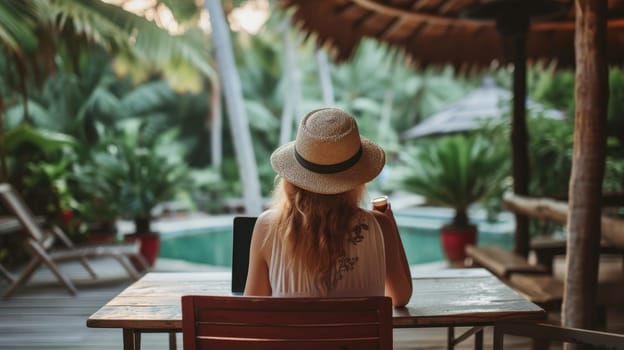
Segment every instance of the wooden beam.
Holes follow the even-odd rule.
[[[415,12],[408,10],[391,6],[370,0],[352,0],[353,2],[366,9],[388,16],[393,16],[400,17],[406,20],[417,22],[425,22],[438,25],[453,25],[459,23],[468,27],[492,26],[495,24],[488,22],[477,21],[453,17],[445,17]]]
[[[531,22],[530,27],[530,31],[557,31],[566,30],[575,31],[575,22],[570,20],[571,21],[542,21],[544,22],[537,21]],[[624,19],[619,18],[615,19],[610,19],[608,22],[608,29],[620,28],[624,28]]]
[[[506,192],[503,197],[503,204],[505,208],[513,212],[522,214],[537,218],[554,221],[561,224],[566,225],[570,211],[567,202],[548,198],[534,198],[518,195],[510,192]],[[624,248],[624,219],[621,219],[602,215],[600,220],[602,228],[601,234],[604,240],[619,248]]]

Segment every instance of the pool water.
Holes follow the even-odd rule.
[[[168,232],[161,235],[161,244],[160,257],[178,259],[203,264],[230,267],[232,256],[232,226],[223,226],[177,232]],[[396,212],[396,218],[409,264],[419,264],[444,260],[444,256],[440,246],[439,230],[442,225],[450,220],[452,213],[447,211],[437,208],[430,211],[420,209],[416,212]],[[478,225],[478,245],[495,245],[510,249],[513,242],[513,220],[510,216],[491,224],[481,218],[471,216],[471,221]]]

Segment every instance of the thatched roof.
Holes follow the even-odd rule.
[[[478,20],[474,16],[487,16],[492,4],[515,4],[510,18],[523,11],[529,11],[532,3],[537,9],[546,1],[516,0],[310,0],[280,0],[281,7],[294,9],[293,20],[295,25],[308,34],[314,35],[320,46],[329,46],[335,58],[340,61],[349,58],[362,38],[371,37],[404,49],[418,66],[450,64],[462,70],[487,68],[497,63],[503,63],[511,61],[504,55],[502,40],[494,20]],[[574,35],[575,21],[573,0],[560,0],[550,2],[558,9],[547,17],[532,17],[527,38],[527,57],[529,61],[556,62],[558,66],[570,67],[574,65]],[[624,64],[624,0],[609,0],[608,54],[610,63]]]

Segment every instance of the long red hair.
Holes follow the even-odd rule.
[[[290,264],[300,266],[314,278],[320,290],[329,291],[333,288],[334,283],[333,279],[338,259],[345,255],[345,248],[348,236],[352,230],[352,219],[359,209],[360,204],[365,192],[365,188],[363,184],[350,191],[342,193],[329,195],[310,192],[300,188],[282,179],[275,190],[272,207],[277,214],[275,224],[272,229],[271,235],[277,235],[276,239],[282,239],[290,255],[288,260]]]

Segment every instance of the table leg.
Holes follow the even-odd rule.
[[[141,350],[141,334],[140,330],[135,329],[131,329],[123,328],[123,346],[124,350]]]
[[[475,338],[475,343],[474,349],[477,350],[482,350],[483,348],[483,329],[480,329],[480,330],[476,332],[474,336]]]
[[[177,348],[176,332],[169,332],[169,349],[172,350],[176,350]]]
[[[140,350],[141,348],[141,334],[140,330],[133,329],[134,339],[134,349],[136,350]]]
[[[447,350],[453,350],[454,348],[454,344],[455,340],[454,335],[454,327],[448,327],[447,330]]]
[[[123,346],[124,350],[135,350],[135,341],[134,330],[124,328],[123,331]]]
[[[503,349],[503,345],[504,333],[500,331],[500,329],[494,325],[493,330],[493,350],[501,350]]]

